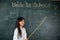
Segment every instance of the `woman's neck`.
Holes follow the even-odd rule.
[[[24,27],[20,26],[20,30],[21,29]]]

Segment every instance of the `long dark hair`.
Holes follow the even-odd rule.
[[[18,32],[21,37],[22,32],[21,31],[19,22],[23,20],[25,18],[21,17],[18,17],[16,23],[16,27],[18,28]]]

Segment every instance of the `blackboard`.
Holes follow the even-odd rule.
[[[42,4],[50,4],[50,7],[36,7],[34,8],[34,7],[12,7],[12,2],[14,2],[14,0],[10,0],[10,1],[6,0],[6,1],[2,1],[2,0],[0,1],[0,40],[13,40],[13,33],[15,28],[15,23],[17,18],[20,16],[21,16],[25,18],[25,27],[27,32],[27,36],[28,36],[29,40],[60,40],[60,8],[59,7],[60,7],[60,4],[59,4],[60,2],[53,2],[53,1],[50,1],[50,2],[49,1],[47,2],[47,1],[42,1],[40,0],[40,1],[39,0],[35,0],[36,1],[30,0],[30,1],[27,1],[27,0],[23,1],[21,0],[19,1],[19,0],[15,0],[16,1],[25,3],[25,2],[30,2],[32,4],[33,2],[42,3]],[[34,31],[38,27],[38,25],[40,25],[41,24],[41,26],[39,26],[39,28],[35,32]],[[41,23],[43,20],[45,21],[42,24]],[[45,17],[48,17],[44,20]],[[29,38],[30,35],[32,36]],[[33,33],[33,35],[31,35]],[[33,32],[34,32],[34,33]]]

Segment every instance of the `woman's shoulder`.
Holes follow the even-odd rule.
[[[17,32],[18,30],[19,29],[15,28],[14,32]]]
[[[23,29],[24,30],[26,30],[24,26]]]

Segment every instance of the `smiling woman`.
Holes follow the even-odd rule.
[[[14,31],[13,40],[27,40],[27,36],[26,29],[24,27],[25,21],[24,23],[24,18],[22,17],[18,17],[17,21],[16,22],[16,29]]]

